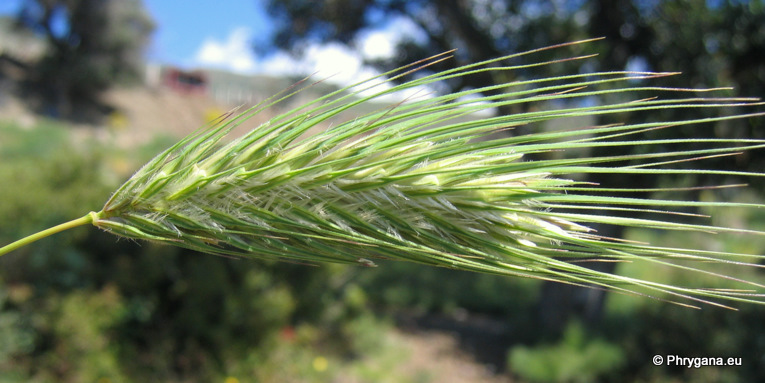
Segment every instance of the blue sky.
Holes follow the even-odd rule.
[[[295,74],[318,73],[332,77],[332,82],[345,83],[376,74],[373,70],[362,64],[362,57],[379,57],[392,54],[393,43],[404,34],[416,34],[413,24],[404,20],[391,20],[384,29],[363,33],[354,49],[337,44],[328,44],[310,47],[304,57],[298,60],[284,53],[278,53],[265,58],[256,56],[251,46],[259,40],[267,39],[273,25],[264,9],[263,0],[221,0],[211,1],[143,0],[144,5],[156,23],[157,28],[146,54],[148,61],[179,66],[187,69],[213,67],[244,73]],[[0,14],[15,14],[24,0],[0,0]]]
[[[149,60],[186,66],[197,64],[195,56],[205,42],[217,41],[225,42],[235,30],[246,31],[249,42],[257,36],[267,36],[272,27],[261,0],[227,0],[205,1],[157,0],[143,0],[144,6],[157,24],[152,43],[146,55]],[[0,5],[0,14],[16,14],[24,0],[1,0]]]
[[[180,1],[157,0],[144,0],[145,6],[157,24],[153,43],[148,53],[150,59],[181,65],[192,65],[196,63],[195,56],[205,43],[215,42],[226,42],[236,30],[245,35],[248,43],[258,36],[267,36],[272,27],[261,1],[257,0]]]

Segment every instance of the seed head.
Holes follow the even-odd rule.
[[[597,236],[592,225],[606,224],[674,230],[734,231],[726,228],[608,215],[608,211],[653,211],[652,207],[703,206],[698,202],[645,200],[603,196],[595,184],[574,180],[589,173],[622,173],[681,174],[691,171],[660,168],[656,165],[670,157],[687,158],[736,152],[763,146],[763,141],[678,139],[674,143],[712,144],[712,148],[637,155],[544,159],[543,153],[611,146],[617,151],[636,145],[667,144],[663,141],[617,142],[614,138],[651,129],[745,117],[730,116],[694,121],[663,121],[652,123],[612,125],[559,132],[542,131],[522,136],[497,134],[512,127],[583,115],[620,114],[671,108],[705,108],[744,104],[743,99],[642,99],[595,106],[575,106],[564,109],[550,109],[550,100],[569,101],[580,98],[657,88],[634,86],[634,72],[609,72],[546,78],[438,96],[409,99],[306,137],[305,133],[351,107],[394,92],[420,88],[444,79],[494,71],[512,71],[515,67],[492,65],[524,54],[475,64],[417,79],[368,95],[376,86],[372,80],[335,92],[274,119],[225,144],[222,138],[253,115],[289,96],[270,99],[238,116],[221,121],[180,141],[145,165],[114,194],[94,221],[96,226],[125,237],[153,240],[219,255],[375,266],[375,260],[391,259],[480,272],[520,276],[641,293],[669,293],[691,299],[714,298],[757,300],[740,292],[679,287],[594,271],[579,264],[582,260],[637,261],[671,264],[675,260],[715,261],[735,254],[712,255],[701,250],[667,249]],[[528,112],[488,117],[478,112],[520,104],[539,105]],[[640,167],[615,165],[618,161],[643,160]],[[642,73],[641,78],[662,77],[665,73]],[[482,96],[497,88],[506,91],[501,95]],[[403,68],[385,75],[392,77],[411,69]],[[588,90],[606,83],[613,85],[604,90]],[[437,57],[420,64],[426,66],[443,58]]]

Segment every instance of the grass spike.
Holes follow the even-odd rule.
[[[376,260],[398,260],[462,270],[531,278],[651,297],[694,308],[699,303],[731,308],[720,301],[765,303],[762,283],[700,267],[707,263],[760,269],[761,255],[655,246],[644,242],[601,236],[589,225],[606,224],[671,231],[764,235],[763,231],[718,226],[705,222],[708,216],[677,209],[687,207],[764,208],[762,204],[617,197],[614,193],[708,190],[746,186],[741,182],[704,186],[643,188],[635,187],[613,188],[574,179],[581,174],[647,174],[662,175],[707,174],[745,178],[762,177],[764,173],[727,170],[679,169],[668,166],[734,155],[763,148],[763,140],[678,138],[628,140],[629,136],[655,130],[764,116],[762,111],[682,120],[615,124],[511,136],[496,134],[509,129],[566,118],[685,109],[755,108],[764,104],[757,99],[740,97],[688,97],[686,93],[714,93],[728,88],[692,89],[639,84],[635,82],[657,81],[676,72],[600,72],[531,79],[440,95],[416,95],[331,127],[309,138],[304,133],[356,106],[451,79],[490,72],[501,73],[594,58],[590,54],[510,65],[506,63],[546,51],[597,40],[591,39],[536,49],[459,67],[394,84],[452,57],[453,51],[434,56],[337,90],[291,110],[224,144],[223,139],[257,113],[285,101],[322,81],[310,83],[310,77],[237,115],[232,112],[160,153],[117,189],[101,210],[1,247],[0,255],[69,228],[90,224],[120,236],[155,241],[223,256],[283,260],[307,264],[334,262],[376,267]],[[644,262],[742,285],[747,289],[680,286],[595,271],[581,265],[586,262]],[[663,152],[541,159],[532,155],[608,147],[619,150],[651,145],[664,147]],[[640,94],[649,91],[663,95],[686,94],[677,98],[649,97],[596,105],[577,102],[592,97]],[[519,105],[534,105],[516,114],[490,116],[479,112]],[[622,217],[617,212],[657,214],[665,218]],[[550,109],[550,101],[568,103],[566,108]],[[608,166],[626,160],[640,162],[622,166]]]

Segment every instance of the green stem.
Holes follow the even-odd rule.
[[[23,238],[1,248],[0,249],[0,256],[8,253],[22,247],[41,239],[60,232],[76,227],[92,223],[100,218],[100,213],[91,212],[80,218],[58,225]]]

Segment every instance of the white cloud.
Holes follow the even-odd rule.
[[[194,61],[197,65],[225,69],[241,73],[251,73],[255,71],[258,65],[252,50],[251,43],[251,30],[246,27],[239,27],[231,31],[231,32],[225,41],[220,41],[216,39],[210,38],[205,39],[195,55]]]
[[[329,77],[327,81],[339,84],[349,85],[373,74],[374,70],[363,66],[362,61],[359,55],[347,46],[336,43],[329,43],[321,45],[315,45],[308,48],[304,58],[304,63],[321,77]]]
[[[368,75],[371,71],[363,66],[360,56],[346,46],[334,43],[310,46],[306,51],[304,56],[299,60],[284,52],[278,52],[263,58],[256,58],[250,43],[252,39],[251,29],[244,27],[239,27],[232,30],[224,42],[213,38],[205,39],[195,54],[194,63],[198,66],[220,68],[242,73],[261,73],[277,75],[306,75],[314,73],[321,77],[331,77],[328,81],[339,84],[347,85],[364,75]]]
[[[278,51],[263,59],[259,60],[259,65],[258,72],[277,76],[288,75],[298,75],[303,74],[304,70],[301,68],[303,64],[297,61],[294,57],[287,53],[282,51]]]
[[[364,65],[361,55],[356,51],[344,45],[335,43],[311,46],[306,51],[301,61],[295,64],[305,74],[315,73],[315,77],[342,86],[348,86],[381,75],[379,71],[369,66]],[[409,97],[424,97],[432,93],[429,88],[417,87],[391,95],[378,98],[378,100],[397,101]],[[385,82],[386,78],[381,78],[360,86],[366,88],[374,84],[380,84],[373,88],[363,92],[362,95],[370,95],[391,88],[392,84]]]
[[[356,44],[358,51],[340,43],[331,43],[310,46],[304,51],[304,55],[299,59],[281,51],[262,58],[256,57],[251,46],[252,32],[248,27],[238,27],[232,30],[224,41],[211,38],[204,40],[194,56],[194,65],[201,67],[213,67],[240,73],[252,74],[256,73],[274,75],[313,75],[317,79],[321,79],[342,86],[347,86],[380,75],[379,71],[363,64],[363,58],[378,59],[389,57],[395,53],[395,44],[404,38],[403,33],[412,34],[411,27],[404,22],[394,20],[381,29],[362,34]],[[391,99],[400,99],[416,93],[419,97],[430,92],[426,89],[420,89]],[[388,83],[374,88],[378,91],[389,88]]]
[[[370,59],[383,59],[391,57],[394,53],[394,42],[389,31],[377,30],[368,34],[362,40],[360,44],[361,50],[365,58]]]
[[[383,59],[392,57],[395,53],[395,46],[399,43],[406,40],[413,40],[422,43],[425,41],[426,37],[416,24],[406,17],[396,17],[387,22],[384,27],[363,33],[357,44],[360,48],[363,55],[366,59]]]
[[[360,55],[347,46],[337,43],[328,43],[319,45],[312,45],[306,48],[301,57],[297,58],[285,52],[280,51],[272,54],[258,61],[257,72],[274,75],[312,75],[318,79],[323,79],[328,82],[343,86],[347,86],[362,80],[379,75],[377,71],[370,67],[364,65]]]

